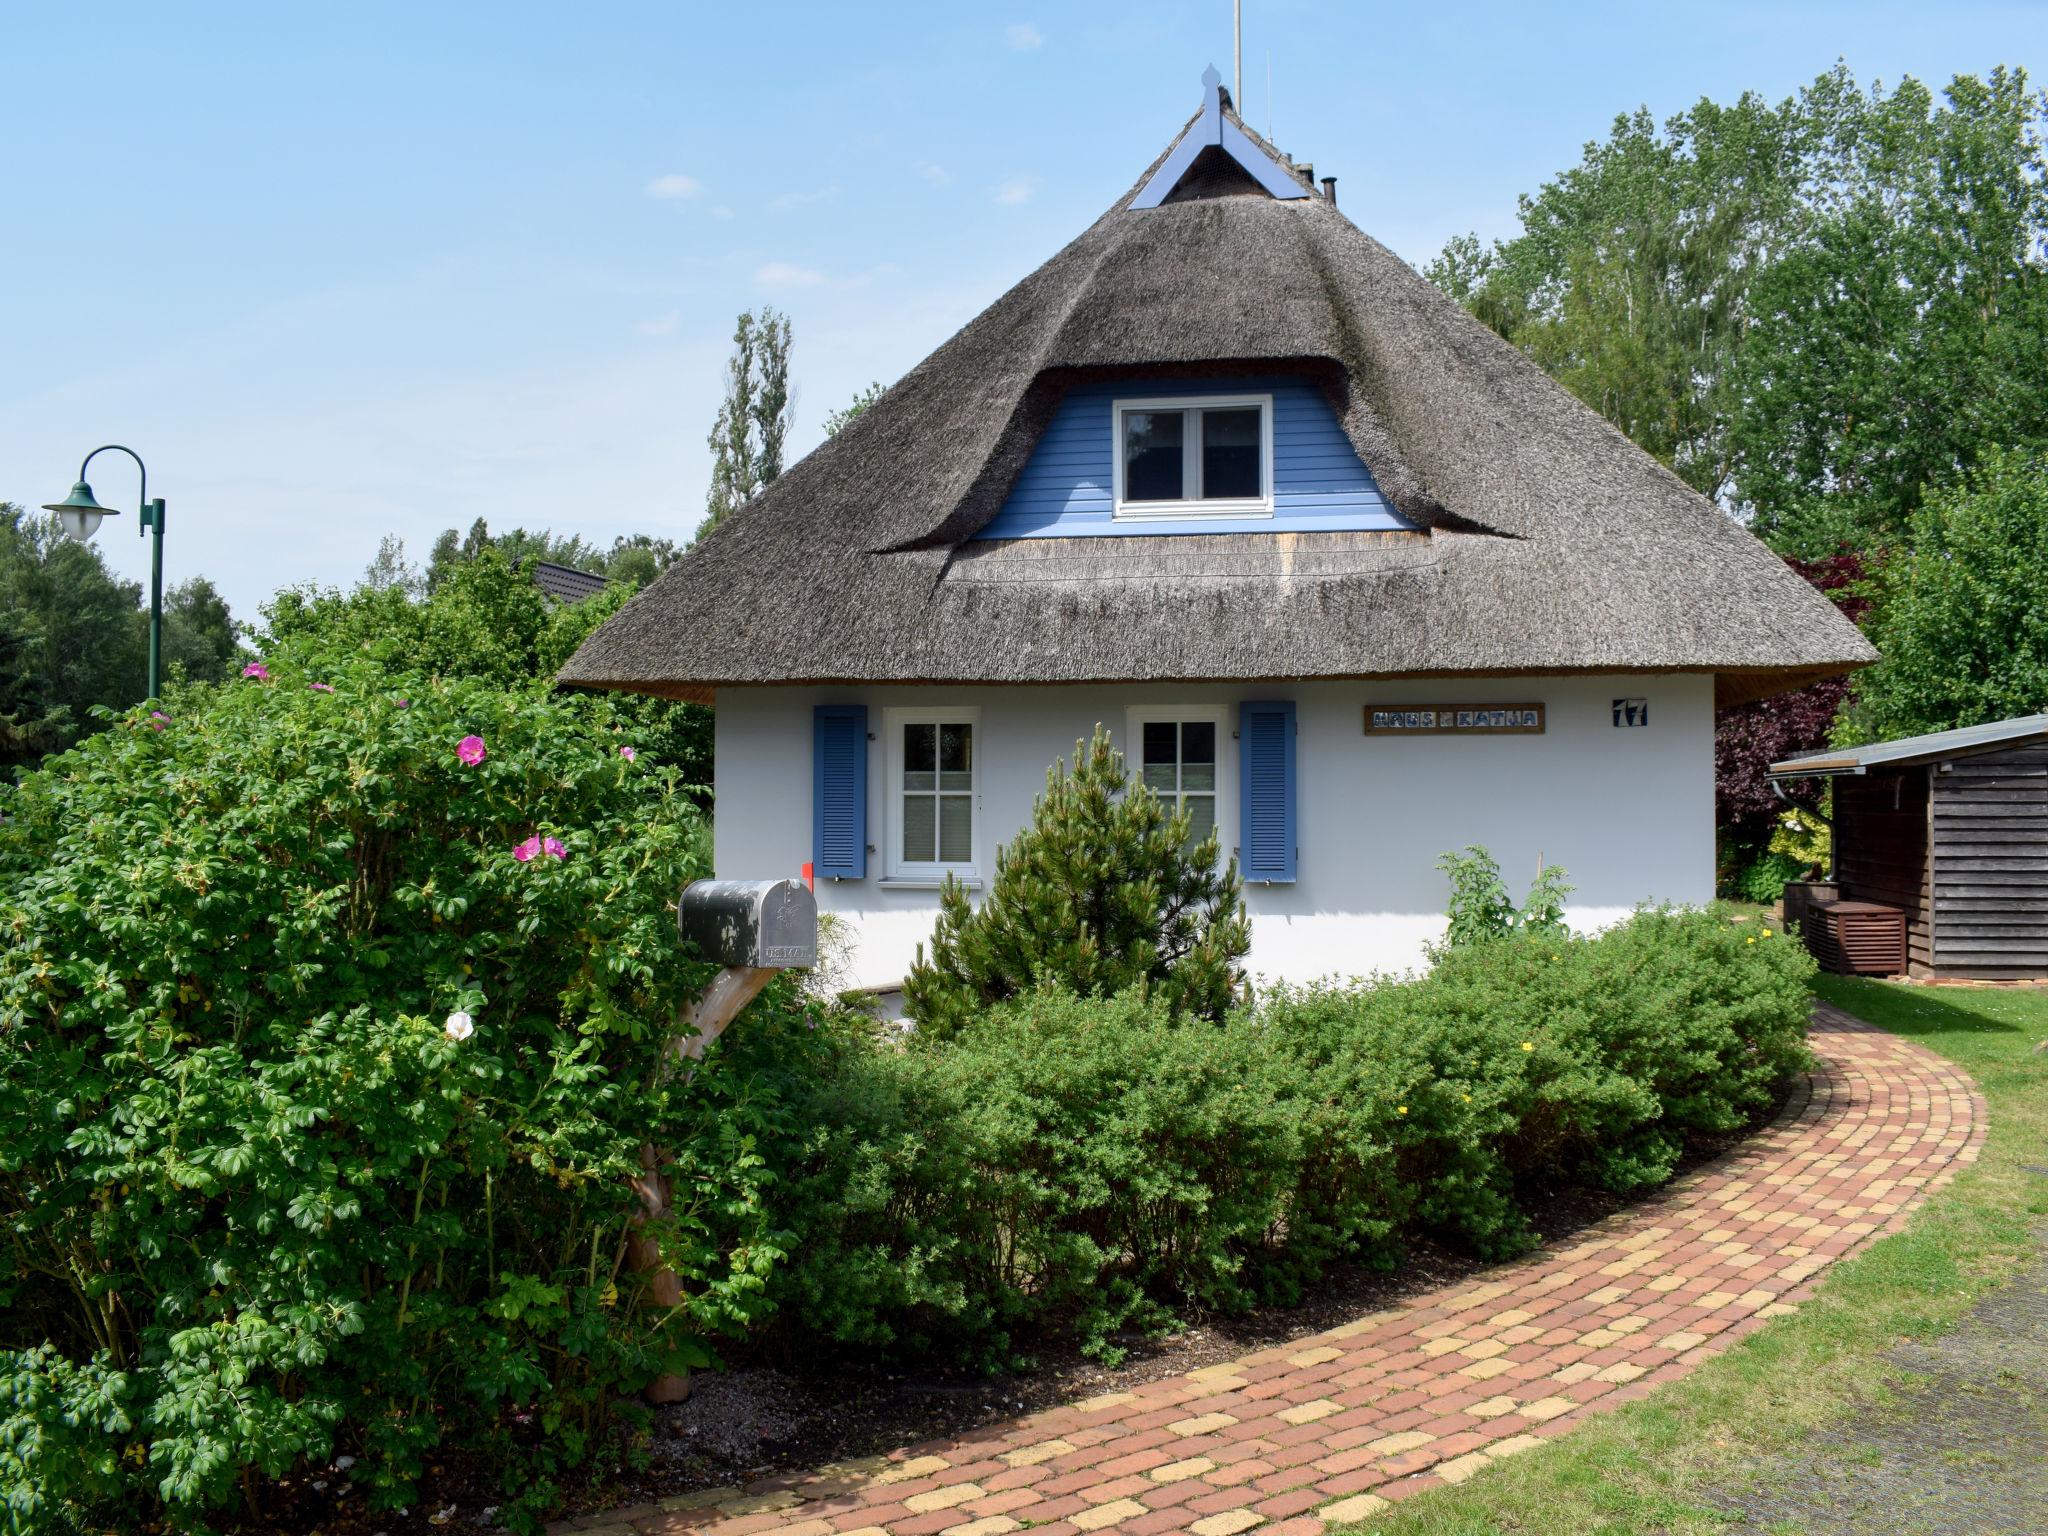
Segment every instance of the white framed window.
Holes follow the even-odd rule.
[[[1234,396],[1135,398],[1113,401],[1114,516],[1120,519],[1238,518],[1272,516],[1273,452],[1273,406],[1269,393]]]
[[[906,880],[938,880],[949,874],[971,879],[978,871],[980,793],[979,788],[979,709],[970,707],[922,707],[885,710],[888,800],[886,809],[888,877]]]
[[[1226,710],[1220,706],[1146,706],[1131,706],[1127,711],[1127,768],[1133,780],[1146,784],[1173,810],[1187,809],[1191,816],[1190,847],[1201,842],[1213,828],[1217,831],[1220,856],[1232,856],[1230,793],[1234,782],[1232,744],[1226,725]]]

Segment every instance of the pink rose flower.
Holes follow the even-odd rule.
[[[312,691],[318,691],[330,693],[334,692],[333,686],[322,682],[315,682],[308,685]]]
[[[252,678],[262,681],[269,681],[270,674],[266,668],[261,662],[253,662],[246,665],[242,670],[241,675],[246,678]]]
[[[618,749],[618,755],[629,762],[635,761],[637,757],[636,749],[630,745],[621,745]]]
[[[539,855],[542,849],[542,840],[537,834],[514,846],[513,855],[517,861],[523,863],[528,862]]]
[[[477,766],[487,757],[487,751],[483,739],[479,736],[472,734],[461,739],[456,748],[456,754],[460,762],[467,766]]]
[[[151,728],[160,731],[164,729],[169,719],[167,715],[159,711],[152,711],[150,717]]]
[[[566,859],[566,847],[560,840],[552,836],[547,836],[542,843],[542,851],[549,856],[559,859]]]

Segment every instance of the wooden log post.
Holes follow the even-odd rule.
[[[815,901],[809,889],[795,882],[693,882],[677,906],[681,936],[722,967],[701,995],[682,1010],[658,1070],[658,1083],[667,1081],[682,1061],[699,1061],[745,1007],[781,970],[815,964],[817,927]],[[663,1171],[667,1155],[650,1139],[640,1147],[640,1172],[629,1181],[642,1207],[632,1221],[627,1257],[629,1270],[645,1276],[645,1302],[669,1314],[682,1304],[681,1280],[661,1259],[659,1241],[648,1229],[672,1213],[672,1191]],[[664,1373],[644,1390],[651,1404],[682,1402],[691,1390],[687,1373]]]

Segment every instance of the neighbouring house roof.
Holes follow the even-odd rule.
[[[1131,190],[1089,228],[962,329],[841,431],[736,511],[586,641],[560,674],[564,682],[702,700],[723,685],[905,681],[1027,683],[1327,678],[1629,670],[1715,673],[1722,703],[1766,695],[1868,663],[1876,653],[1836,609],[1759,542],[1341,213],[1309,176],[1256,137],[1213,85],[1203,110]],[[1421,528],[1413,534],[1246,534],[1012,541],[969,540],[999,509],[1066,389],[1081,381],[1124,375],[1213,377],[1280,370],[1314,380],[1388,500]],[[1189,134],[1209,135],[1212,105],[1232,137],[1287,168],[1300,195],[1276,199],[1233,159],[1200,154],[1158,207],[1131,206]]]
[[[543,592],[561,602],[573,604],[600,593],[606,588],[607,579],[604,575],[546,561],[535,561],[532,567],[532,580]]]
[[[1904,738],[1855,748],[1814,752],[1769,765],[1769,775],[1777,779],[1860,774],[1875,766],[1910,766],[2016,745],[2027,741],[2048,739],[2048,713]]]

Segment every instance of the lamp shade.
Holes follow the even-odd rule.
[[[75,484],[63,502],[44,504],[44,509],[56,514],[60,527],[66,536],[80,543],[90,540],[96,532],[103,518],[113,512],[98,503],[89,484],[82,480]]]

